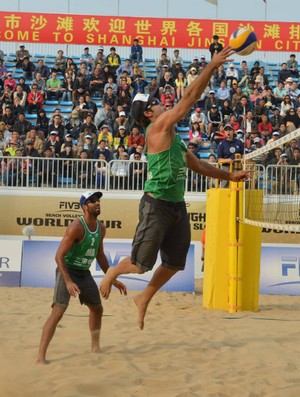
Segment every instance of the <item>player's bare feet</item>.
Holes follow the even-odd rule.
[[[36,360],[36,364],[48,365],[49,363],[50,362],[44,359],[39,358]]]
[[[92,349],[92,353],[101,353],[101,351],[100,347],[93,347]]]
[[[99,289],[101,294],[104,299],[108,299],[109,296],[111,291],[112,285],[115,279],[114,274],[114,270],[113,268],[109,268],[106,273],[100,285]]]
[[[143,295],[138,295],[133,298],[138,310],[138,324],[140,329],[143,330],[144,328],[144,320],[149,302],[145,302],[142,296]]]

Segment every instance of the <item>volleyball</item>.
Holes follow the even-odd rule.
[[[250,54],[256,49],[257,43],[257,37],[255,33],[255,32],[246,27],[241,27],[234,31],[230,37],[229,41],[229,45],[233,48],[235,52],[239,55],[245,56]]]

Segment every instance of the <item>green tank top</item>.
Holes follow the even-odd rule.
[[[179,202],[184,201],[185,184],[187,167],[186,158],[187,149],[185,144],[178,134],[175,134],[175,138],[171,146],[166,150],[158,153],[152,154],[147,153],[148,167],[148,173],[147,180],[145,183],[144,191],[152,194],[155,199],[163,199],[168,201]]]
[[[78,269],[83,270],[88,270],[90,267],[98,252],[98,249],[101,237],[101,231],[99,221],[97,221],[97,228],[94,233],[90,231],[82,215],[79,218],[84,228],[85,232],[83,240],[79,243],[75,243],[71,249],[64,258],[67,266]]]

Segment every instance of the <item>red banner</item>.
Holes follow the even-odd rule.
[[[96,16],[65,14],[0,12],[0,41],[15,42],[47,43],[68,44],[97,45],[130,46],[135,38],[139,39],[141,45],[145,47],[198,48],[207,48],[211,42],[213,35],[217,34],[220,38],[220,42],[226,45],[232,32],[239,27],[244,26],[249,27],[255,31],[259,40],[258,45],[258,50],[265,51],[299,51],[300,45],[300,23],[292,22],[233,21],[195,19],[183,19],[135,17]]]

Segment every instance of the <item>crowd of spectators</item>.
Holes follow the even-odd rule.
[[[111,167],[112,174],[128,173],[127,160],[147,160],[143,154],[145,143],[144,130],[131,119],[130,112],[132,100],[137,93],[150,93],[156,90],[166,111],[175,107],[185,94],[185,90],[203,70],[209,62],[204,55],[195,56],[187,66],[177,49],[170,55],[166,47],[162,49],[155,66],[156,74],[150,79],[146,77],[142,45],[135,39],[127,59],[121,59],[114,46],[107,55],[101,46],[95,56],[85,47],[79,61],[66,56],[59,50],[52,66],[48,67],[46,59],[34,60],[22,44],[16,54],[14,70],[23,71],[19,78],[15,80],[13,72],[6,67],[4,54],[0,50],[0,153],[4,158],[1,163],[1,175],[7,167],[7,157],[14,156],[58,158],[101,159],[106,161],[121,160]],[[275,140],[300,127],[300,94],[298,76],[298,64],[295,54],[291,54],[289,60],[283,62],[278,73],[275,87],[270,86],[269,75],[258,60],[250,69],[244,59],[240,65],[234,64],[219,67],[191,112],[177,125],[189,127],[187,147],[200,157],[203,146],[210,151],[216,160],[221,160],[225,165],[233,161],[237,153],[243,155],[245,151],[252,151]],[[283,164],[299,165],[299,140],[293,140],[287,145],[269,153],[265,156],[257,156],[253,160],[259,164]],[[223,48],[215,35],[209,48],[211,56]],[[44,106],[54,100],[56,108],[49,118]],[[73,110],[66,118],[61,112],[61,104],[69,104]],[[32,125],[26,114],[37,113],[36,122]],[[0,183],[5,185],[2,177]]]

